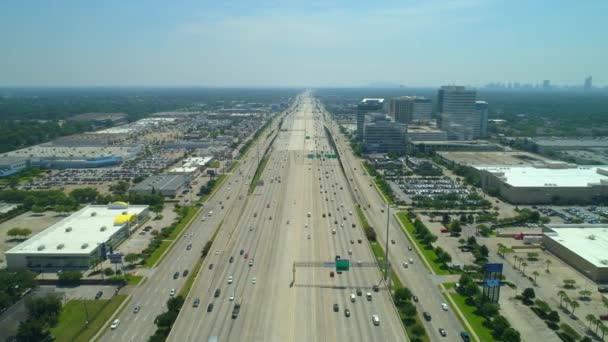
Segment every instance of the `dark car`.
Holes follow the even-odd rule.
[[[362,290],[361,289],[357,289],[356,292],[357,296],[362,296]]]
[[[334,312],[339,312],[339,306],[337,303],[333,305],[333,308]]]
[[[213,307],[214,307],[213,303],[210,303],[207,308],[207,312],[211,312],[213,311]]]
[[[98,291],[95,296],[95,299],[98,299],[102,297],[103,293],[102,291]]]
[[[412,295],[412,299],[414,302],[418,302],[418,297],[414,295],[413,297]]]
[[[209,264],[209,268],[208,266],[209,270],[211,270],[213,269],[213,264]]]
[[[345,309],[344,311],[345,317],[350,317],[350,311],[349,309]]]
[[[468,342],[470,341],[470,337],[466,331],[462,331],[460,334],[461,337],[463,341]]]
[[[193,249],[192,248],[192,244],[188,244],[186,249],[189,250]]]
[[[218,288],[215,290],[214,297],[219,297],[221,292],[221,290],[222,289]]]
[[[240,251],[240,255],[243,255],[244,253],[244,249],[241,249]]]
[[[375,292],[379,292],[379,286],[377,285],[373,285],[373,291]]]
[[[179,272],[175,272],[173,276],[173,279],[178,279],[179,277]]]
[[[431,315],[427,312],[423,312],[423,317],[424,317],[426,321],[431,321]]]
[[[189,271],[188,270],[184,270],[182,274],[183,277],[186,277],[188,275]]]
[[[229,262],[232,263],[234,261],[234,257],[232,256],[229,258]]]

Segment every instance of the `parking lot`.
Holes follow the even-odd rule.
[[[165,169],[179,160],[184,154],[184,150],[164,150],[158,149],[152,151],[148,154],[134,160],[125,162],[121,166],[104,168],[76,169],[65,169],[52,171],[43,178],[30,182],[22,188],[27,189],[39,189],[60,188],[72,187],[81,185],[94,186],[102,186],[121,181],[125,181],[129,182],[134,178],[138,176],[145,176],[157,173]]]
[[[538,210],[542,213],[550,217],[559,217],[565,224],[578,223],[597,224],[602,223],[602,220],[607,220],[608,216],[608,207],[587,206],[589,207],[582,206],[562,207],[551,206],[553,207],[539,207]]]
[[[463,195],[467,195],[471,192],[468,189],[464,188],[454,181],[447,177],[421,177],[419,178],[405,178],[395,181],[398,185],[407,195],[412,196],[420,195],[425,196],[433,196],[454,194]]]

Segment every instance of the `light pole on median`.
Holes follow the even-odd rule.
[[[387,204],[387,208],[386,235],[385,256],[385,281],[387,282],[387,286],[388,286],[390,290],[390,275],[389,273],[390,271],[388,255],[389,249],[389,238],[390,216],[390,210],[392,206]]]

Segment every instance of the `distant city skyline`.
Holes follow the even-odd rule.
[[[608,85],[608,44],[602,44],[607,30],[604,17],[608,10],[608,2],[600,0],[577,2],[559,0],[519,1],[479,0],[389,0],[378,3],[345,0],[323,1],[251,1],[239,0],[227,2],[185,0],[178,3],[158,0],[83,2],[66,0],[48,1],[36,0],[28,1],[7,0],[0,2],[0,36],[3,42],[0,86],[293,86],[297,87],[358,86],[389,84],[417,87],[438,87],[447,83],[479,87],[495,82],[512,82],[536,84],[549,79],[552,85],[583,86],[585,77],[592,75],[594,87],[602,88]]]

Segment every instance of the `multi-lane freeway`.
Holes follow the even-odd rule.
[[[319,102],[308,93],[296,97],[291,107],[274,120],[267,136],[262,136],[253,148],[263,153],[269,147],[266,167],[253,193],[249,194],[248,189],[258,164],[258,153],[252,153],[241,162],[160,264],[149,272],[147,281],[133,291],[130,306],[140,304],[141,311],[134,314],[129,307],[119,315],[121,327],[104,332],[103,341],[144,341],[155,332],[154,318],[164,310],[172,288],[179,292],[186,278],[173,279],[174,272],[192,271],[201,250],[219,226],[219,232],[169,335],[170,341],[200,341],[215,336],[221,341],[407,341],[406,336],[355,212],[355,206],[360,204],[386,249],[386,204],[370,184],[371,180],[363,171],[359,162]],[[390,232],[389,257],[398,276],[419,297],[418,308],[431,314],[432,320],[424,322],[433,341],[445,339],[437,332],[441,328],[448,330],[448,338],[455,338],[463,329],[455,314],[441,308],[442,297],[437,287],[438,280],[425,269],[395,220],[390,217]],[[351,261],[351,269],[338,275],[332,263],[338,255]],[[324,127],[329,128],[336,141],[344,171],[338,159],[325,157],[333,152]],[[414,261],[407,269],[400,266],[411,257]]]
[[[432,316],[430,321],[423,320],[428,333],[433,341],[450,340],[458,340],[460,332],[464,330],[455,313],[450,310],[443,310],[441,304],[445,301],[439,290],[438,285],[441,281],[439,277],[430,274],[424,266],[415,251],[408,248],[412,246],[401,230],[399,223],[393,215],[391,210],[389,222],[389,239],[395,243],[389,241],[389,259],[394,266],[393,270],[397,273],[400,279],[419,299],[417,306],[419,312],[427,312]],[[340,135],[338,125],[333,121],[327,124],[335,139],[348,181],[354,194],[355,200],[363,208],[371,226],[375,227],[379,241],[386,249],[387,236],[386,231],[388,209],[384,200],[376,190],[372,183],[372,178],[364,172],[359,159],[355,156],[346,139]],[[439,333],[440,328],[446,329],[447,337],[442,337]],[[401,265],[408,261],[408,269]],[[321,104],[317,102],[318,108],[323,108]],[[410,258],[414,260],[413,264],[409,263]]]
[[[352,197],[346,188],[346,180],[336,159],[317,158],[316,154],[332,153],[324,130],[321,112],[315,111],[314,99],[303,95],[295,103],[296,108],[288,114],[268,156],[269,160],[262,176],[264,184],[256,187],[254,194],[246,197],[242,211],[233,213],[224,220],[223,226],[181,311],[169,337],[173,341],[201,341],[213,336],[227,341],[403,341],[407,339],[385,287],[381,284],[377,293],[372,287],[380,283],[381,275],[377,267],[353,267],[346,273],[330,275],[335,269],[330,266],[337,255],[363,265],[374,260],[355,213]],[[234,174],[232,180],[243,184],[248,180]],[[374,325],[372,315],[378,315],[380,325]],[[233,319],[234,307],[238,304],[241,309]],[[194,306],[195,299],[200,299],[200,306]],[[296,262],[303,266],[294,268]],[[354,303],[350,294],[355,294]]]
[[[121,323],[118,329],[104,331],[99,340],[106,341],[147,341],[156,329],[154,322],[155,317],[166,310],[166,303],[170,296],[170,292],[173,288],[179,293],[187,278],[182,276],[184,270],[191,271],[199,258],[202,249],[205,244],[212,236],[222,221],[228,223],[230,218],[237,217],[241,214],[244,205],[248,187],[245,183],[252,178],[257,166],[257,157],[256,150],[264,150],[270,143],[273,137],[261,137],[252,147],[252,151],[246,159],[242,160],[225,182],[205,205],[181,238],[175,241],[174,245],[159,265],[149,270],[146,281],[132,291],[129,306],[117,316]],[[278,131],[278,124],[279,118],[275,118],[269,131]],[[134,313],[132,309],[135,305],[140,305],[141,309],[138,313]],[[181,273],[178,279],[172,278],[175,272]],[[191,244],[191,250],[186,248]]]

